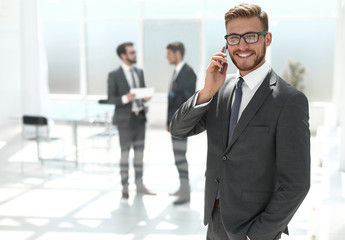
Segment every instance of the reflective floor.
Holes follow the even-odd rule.
[[[192,193],[190,204],[175,207],[172,203],[175,199],[168,194],[178,189],[178,177],[172,153],[170,136],[164,129],[148,127],[146,141],[144,181],[148,188],[158,193],[156,196],[142,196],[136,194],[133,179],[134,172],[132,167],[130,174],[130,197],[128,201],[121,200],[121,190],[119,174],[119,149],[117,136],[111,138],[103,137],[90,137],[104,130],[103,127],[84,125],[78,129],[80,151],[78,168],[73,161],[63,162],[46,162],[42,165],[37,159],[35,144],[20,140],[20,127],[14,126],[9,137],[0,140],[0,239],[11,240],[68,240],[72,239],[97,240],[120,239],[127,240],[184,240],[205,239],[206,227],[202,225],[203,211],[203,195],[206,154],[206,135],[202,134],[189,139],[187,156],[189,164]],[[345,216],[337,213],[345,213],[344,176],[338,170],[338,135],[336,129],[320,130],[318,134],[312,138],[312,186],[309,194],[290,224],[290,237],[284,235],[282,239],[300,240],[304,239],[325,240],[342,239],[345,235]],[[52,132],[65,139],[64,153],[75,150],[70,147],[71,129],[69,125],[55,124]],[[46,146],[44,154],[49,155],[55,154],[64,146],[60,143],[55,143]]]

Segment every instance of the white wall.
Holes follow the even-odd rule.
[[[337,31],[336,37],[335,60],[334,75],[333,96],[333,100],[337,107],[338,118],[340,129],[340,139],[341,143],[340,146],[344,146],[345,142],[345,110],[343,106],[345,99],[344,91],[345,87],[345,71],[344,67],[345,63],[345,48],[344,44],[345,40],[345,0],[338,0],[338,8]],[[345,151],[344,147],[340,147],[340,169],[345,172]]]
[[[20,109],[20,36],[20,0],[9,0],[7,1],[1,1],[0,20],[0,87],[0,102],[1,106],[0,117],[0,131],[4,129],[14,121],[11,118],[19,115]]]
[[[40,35],[40,25],[38,19],[39,8],[37,0],[4,0],[0,2],[0,67],[0,102],[1,106],[0,117],[0,138],[5,139],[12,136],[8,133],[11,126],[20,126],[22,114],[43,114],[47,107],[49,94],[48,90],[47,67],[44,49],[42,39]]]
[[[44,43],[43,40],[40,16],[40,1],[36,0],[26,0],[21,2],[21,33],[20,40],[21,52],[20,56],[21,62],[21,114],[38,115],[45,115],[49,104],[48,75],[48,67]]]

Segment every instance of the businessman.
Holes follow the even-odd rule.
[[[129,164],[129,152],[132,147],[134,150],[134,162],[136,193],[153,195],[156,194],[146,188],[143,183],[143,158],[146,124],[146,118],[144,106],[144,103],[150,100],[150,98],[136,99],[135,94],[129,92],[131,88],[145,87],[144,75],[142,70],[134,66],[136,62],[136,52],[134,49],[133,43],[127,42],[117,46],[117,53],[122,62],[121,66],[117,69],[109,73],[108,78],[108,102],[116,105],[113,120],[113,124],[118,126],[119,136],[121,151],[120,170],[122,189],[122,198],[127,199],[129,198],[128,186],[129,184],[128,178]]]
[[[172,78],[170,82],[168,97],[167,129],[169,131],[170,131],[169,127],[172,116],[181,105],[183,103],[194,94],[196,85],[196,75],[191,67],[183,60],[185,51],[183,43],[179,42],[169,43],[167,47],[167,58],[170,64],[175,65],[175,67]],[[179,175],[180,185],[179,190],[171,195],[178,196],[174,203],[176,205],[187,203],[190,201],[190,190],[189,179],[188,164],[186,156],[187,146],[187,138],[180,139],[178,138],[172,137],[172,141],[175,163]]]
[[[310,186],[310,142],[308,102],[304,94],[288,84],[278,76],[265,60],[265,52],[273,40],[268,28],[268,16],[259,6],[250,4],[241,4],[230,9],[225,15],[226,37],[227,42],[220,52],[213,55],[206,72],[204,87],[183,104],[173,117],[171,124],[171,133],[176,137],[187,137],[207,130],[208,145],[205,193],[204,223],[208,224],[207,239],[218,240],[267,240],[280,239],[282,232],[289,234],[287,226],[307,194]],[[223,51],[226,46],[231,59],[238,69],[237,75],[226,78],[227,62],[226,55]]]

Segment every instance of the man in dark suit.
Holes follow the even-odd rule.
[[[183,59],[185,51],[184,45],[180,42],[175,42],[167,45],[167,58],[170,64],[175,65],[173,76],[170,83],[168,98],[167,130],[170,131],[169,127],[172,116],[181,105],[183,103],[195,93],[196,81],[196,75],[193,70]],[[190,201],[190,189],[189,180],[188,163],[186,158],[187,144],[187,138],[181,139],[172,137],[173,150],[174,154],[175,162],[179,175],[180,183],[180,188],[176,193],[170,194],[178,197],[174,202],[175,206],[186,203]]]
[[[119,133],[119,137],[121,149],[120,170],[122,187],[123,185],[122,197],[127,200],[129,196],[128,187],[129,153],[132,146],[134,150],[134,156],[135,182],[137,190],[137,193],[154,195],[154,193],[147,189],[143,183],[143,158],[146,124],[146,117],[144,109],[144,102],[150,101],[150,98],[138,99],[135,98],[135,94],[129,92],[131,88],[136,88],[145,87],[143,71],[133,66],[136,62],[136,54],[132,42],[127,42],[118,46],[117,53],[123,63],[118,69],[109,73],[108,78],[108,102],[116,105],[113,120],[113,124],[117,126]]]
[[[280,239],[282,232],[288,233],[287,226],[308,192],[310,185],[310,141],[308,101],[304,94],[288,84],[273,71],[265,60],[266,48],[272,43],[272,35],[268,30],[268,16],[259,6],[251,4],[241,4],[229,10],[225,15],[227,47],[231,58],[238,69],[237,75],[226,78],[227,62],[223,47],[221,52],[214,54],[206,72],[204,87],[179,108],[171,121],[171,132],[174,136],[184,138],[206,130],[208,139],[207,167],[206,172],[204,224],[208,224],[207,239],[218,240],[267,240]]]

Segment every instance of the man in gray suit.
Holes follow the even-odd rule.
[[[150,101],[150,98],[138,99],[135,98],[135,94],[129,92],[131,88],[136,88],[145,87],[144,75],[142,70],[133,66],[136,62],[136,54],[132,42],[127,42],[118,46],[117,53],[123,63],[119,68],[109,73],[108,78],[108,102],[116,105],[113,120],[113,124],[117,126],[119,133],[119,137],[121,149],[120,169],[122,188],[122,198],[127,199],[129,198],[128,186],[129,154],[131,148],[133,147],[134,151],[134,157],[135,181],[137,193],[155,195],[143,185],[143,158],[146,123],[146,117],[144,109],[144,102]]]
[[[167,130],[170,131],[169,127],[172,116],[181,105],[183,103],[194,94],[196,86],[196,75],[191,67],[183,60],[185,51],[184,45],[180,42],[169,43],[167,47],[167,58],[170,64],[175,65],[173,76],[170,83],[168,98]],[[178,205],[190,202],[190,192],[189,177],[188,164],[186,156],[187,146],[187,138],[181,139],[172,137],[173,149],[175,161],[179,176],[180,182],[180,187],[176,193],[170,194],[178,197],[174,202],[174,205]]]
[[[288,233],[287,225],[304,199],[310,187],[310,141],[308,101],[304,94],[288,84],[273,71],[265,60],[266,48],[272,43],[272,35],[268,30],[268,16],[259,6],[251,4],[241,4],[229,10],[225,15],[227,48],[233,62],[238,69],[237,75],[226,78],[227,63],[224,45],[220,52],[213,55],[206,72],[204,87],[183,104],[175,114],[171,123],[171,133],[176,137],[185,137],[194,135],[206,130],[208,139],[207,167],[206,171],[204,225],[208,224],[207,239],[218,240],[267,240],[280,239],[282,232]]]

